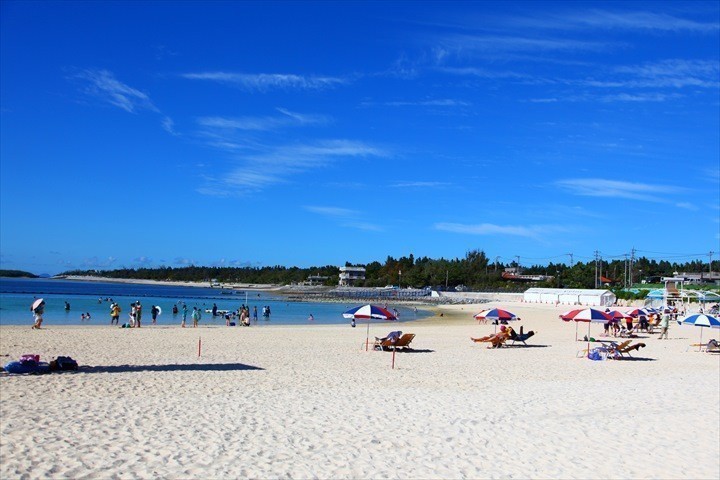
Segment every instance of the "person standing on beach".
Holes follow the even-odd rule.
[[[253,321],[256,322],[257,322],[258,318],[257,306],[254,306],[253,309]]]
[[[665,309],[661,318],[660,325],[661,329],[661,333],[659,339],[663,338],[668,339],[668,332],[670,321],[670,313],[668,309]]]
[[[217,316],[217,311],[218,309],[216,304],[214,302],[212,309],[212,316],[215,317]]]
[[[129,313],[130,327],[134,327],[135,326],[136,316],[136,305],[135,303],[131,303],[131,307]]]
[[[156,325],[157,324],[156,322],[159,311],[158,307],[154,305],[152,305],[151,310],[152,321],[152,325]]]
[[[193,307],[193,310],[191,316],[193,323],[193,328],[196,328],[198,325],[198,319],[199,321],[198,315],[198,311],[197,307]]]
[[[186,324],[187,314],[188,312],[187,307],[184,303],[182,309],[182,318],[181,327],[184,328],[185,328]]]
[[[111,325],[116,324],[114,325],[119,325],[119,320],[121,309],[120,305],[117,303],[113,303],[111,306]]]
[[[140,301],[136,301],[136,327],[139,328],[141,327],[142,307]]]
[[[32,329],[40,329],[43,321],[43,315],[45,306],[45,302],[44,300],[39,303],[39,305],[33,309],[31,305],[31,311],[33,312],[34,322]]]

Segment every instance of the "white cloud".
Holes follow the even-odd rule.
[[[366,231],[383,231],[385,227],[365,221],[361,219],[362,213],[358,211],[340,207],[324,206],[304,206],[303,208],[307,211],[321,215],[337,221],[339,226],[349,228]]]
[[[207,184],[200,187],[197,191],[204,194],[216,195],[243,194],[261,190],[269,186],[288,182],[291,176],[315,169],[349,158],[384,157],[389,155],[383,150],[361,142],[340,139],[322,141],[311,144],[288,145],[272,148],[266,148],[262,152],[238,157],[239,165],[222,176],[206,178]],[[229,193],[225,187],[233,187]]]
[[[294,112],[281,108],[275,109],[282,115],[278,116],[250,117],[237,117],[233,118],[213,116],[201,117],[197,120],[198,124],[206,128],[224,131],[232,131],[236,130],[247,131],[269,131],[288,126],[324,125],[330,122],[330,118],[323,115],[305,114]]]
[[[255,74],[224,72],[214,71],[216,72],[208,72],[186,73],[181,75],[185,79],[211,81],[235,86],[252,90],[263,91],[274,89],[306,89],[314,90],[328,88],[343,84],[347,82],[345,79],[337,77],[321,76],[305,76],[293,74],[266,74],[268,73]]]
[[[501,235],[527,237],[532,238],[536,238],[541,234],[558,228],[553,226],[529,226],[497,225],[488,223],[476,224],[444,223],[438,223],[434,225],[437,230],[474,235]]]
[[[358,215],[359,211],[338,207],[309,206],[304,206],[303,208],[308,211],[319,214],[332,217],[352,217]]]
[[[400,181],[390,185],[391,188],[437,188],[449,186],[452,184],[446,182],[420,181]]]
[[[668,200],[664,196],[669,194],[681,192],[681,188],[665,185],[655,185],[643,182],[631,182],[593,178],[586,178],[582,179],[568,179],[555,181],[555,185],[573,194],[584,196],[621,198],[639,200],[654,202],[665,202]]]
[[[70,77],[85,82],[85,87],[83,91],[87,94],[131,113],[135,113],[139,110],[149,110],[154,112],[158,111],[150,99],[148,95],[117,80],[111,72],[104,70],[86,69]]]

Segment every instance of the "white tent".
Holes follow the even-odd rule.
[[[602,306],[612,306],[616,301],[616,297],[610,290],[580,289],[533,288],[531,288],[524,292],[524,302],[531,303],[543,303],[567,305]]]

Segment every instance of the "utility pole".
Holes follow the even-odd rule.
[[[633,283],[634,285],[633,278],[633,267],[635,251],[636,251],[634,247],[631,250],[631,255],[630,259],[629,272],[630,286],[632,289]]]
[[[712,276],[712,258],[715,252],[711,251],[708,253],[709,259],[709,276]]]
[[[596,249],[594,252],[595,262],[595,276],[594,274],[595,280],[595,287],[597,290],[598,286],[598,257],[599,253]]]
[[[495,259],[495,272],[497,272],[498,266],[498,261],[500,257],[501,256],[496,256]]]
[[[520,256],[515,256],[517,260],[517,274],[519,275],[521,273],[520,268]]]
[[[565,255],[569,255],[570,261],[570,265],[568,265],[572,268],[574,264],[573,261],[573,253],[568,253]]]
[[[624,260],[624,288],[628,288],[628,254],[624,254],[625,259]]]

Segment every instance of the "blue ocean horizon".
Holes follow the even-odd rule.
[[[110,306],[113,301],[121,306],[120,325],[127,322],[131,304],[139,300],[143,307],[143,326],[150,326],[152,321],[150,311],[153,304],[163,309],[157,320],[158,325],[180,325],[181,315],[172,315],[173,304],[181,308],[183,302],[191,312],[193,307],[200,308],[204,312],[200,324],[224,326],[226,321],[222,316],[214,317],[204,311],[211,309],[215,303],[219,310],[237,310],[242,305],[249,305],[251,313],[256,306],[259,314],[256,325],[298,325],[343,324],[350,322],[341,315],[347,310],[362,303],[349,301],[336,303],[291,301],[280,295],[257,291],[237,292],[231,295],[221,293],[222,289],[214,288],[137,284],[109,282],[91,282],[57,279],[32,279],[0,278],[0,325],[32,325],[33,319],[30,306],[36,298],[43,298],[46,303],[43,326],[62,325],[110,325]],[[401,323],[429,316],[428,312],[390,303],[388,307],[397,309]],[[268,320],[261,313],[264,306],[269,306],[271,314]],[[82,320],[80,315],[90,313],[90,320]],[[70,310],[65,310],[65,302],[69,302]]]

